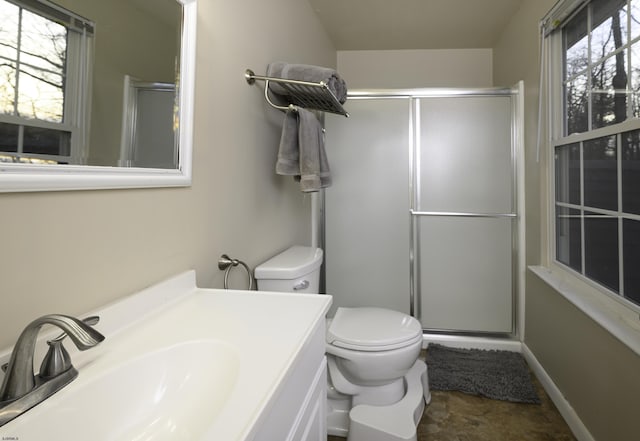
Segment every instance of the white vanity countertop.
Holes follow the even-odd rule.
[[[83,440],[221,440],[250,440],[254,426],[269,408],[269,403],[292,370],[292,365],[312,334],[324,317],[331,303],[331,296],[208,289],[195,287],[195,273],[190,271],[86,315],[100,315],[101,320],[95,328],[107,337],[98,347],[79,353],[69,341],[66,346],[80,375],[72,383],[42,403],[0,428],[0,436],[6,439],[35,440],[46,434],[46,439]],[[38,365],[42,356],[41,348],[35,360]],[[8,350],[0,354],[0,362],[7,356]]]

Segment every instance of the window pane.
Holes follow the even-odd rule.
[[[618,233],[618,222],[617,217],[607,216],[589,212],[585,212],[585,272],[586,276],[617,292],[619,291]]]
[[[637,270],[640,268],[640,222],[629,219],[624,219],[623,224],[623,230],[624,240],[623,244],[624,274],[624,297],[640,306],[640,271]]]
[[[613,210],[617,210],[617,160],[616,137],[611,136],[596,139],[584,142],[584,206]]]
[[[19,7],[4,0],[0,0],[0,57],[10,60],[15,60],[17,57],[18,19]]]
[[[58,23],[23,9],[20,15],[20,8],[3,0],[0,1],[0,112],[28,118],[33,118],[56,122],[63,122],[66,59],[67,45],[67,29]],[[19,89],[16,103],[16,84]],[[17,26],[21,17],[21,25]]]
[[[588,129],[588,78],[586,74],[582,74],[565,84],[566,116],[567,134],[586,132]]]
[[[21,42],[21,61],[31,66],[53,71],[61,74],[64,69],[64,62],[66,57],[67,37],[67,29],[63,26],[39,15],[23,10]]]
[[[56,122],[62,122],[64,103],[64,73],[66,52],[67,34],[67,28],[31,12],[23,10],[21,49],[20,53],[21,61],[19,76],[19,87],[18,114],[23,117],[39,119]]]
[[[631,47],[631,55],[630,78],[630,82],[629,87],[632,94],[632,113],[633,117],[640,117],[640,41],[635,43]]]
[[[631,19],[630,36],[630,40],[632,40],[640,35],[640,0],[631,0],[630,3]]]
[[[7,62],[7,64],[0,66],[0,112],[11,115],[15,114],[15,76],[16,70],[14,65]]]
[[[28,153],[54,155],[68,156],[70,152],[70,133],[65,131],[24,126],[23,152]]]
[[[578,205],[580,204],[580,145],[576,143],[568,145],[556,147],[555,156],[556,172],[555,176],[556,196],[556,201]]]
[[[556,259],[561,262],[579,272],[582,270],[581,257],[581,224],[580,211],[559,206],[556,206]]]
[[[63,122],[64,94],[61,77],[47,72],[29,68],[24,66],[19,75],[19,96],[18,115],[27,118],[32,118],[54,122]]]
[[[640,214],[640,131],[626,132],[622,136],[622,211],[626,213]]]
[[[587,19],[587,8],[585,8],[575,16],[566,26],[563,33],[564,38],[563,45],[565,64],[565,79],[569,79],[578,73],[586,69],[588,64],[588,42]]]
[[[17,152],[18,144],[18,140],[19,126],[17,125],[5,123],[0,123],[0,151],[7,152]]]
[[[623,233],[624,239],[623,243],[624,281],[624,297],[640,305],[640,271],[638,270],[640,267],[640,221],[624,219],[623,224]]]
[[[17,6],[3,0],[0,0],[0,112],[8,114],[14,114],[15,83],[16,69],[15,61],[17,57],[18,17],[19,9]]]
[[[591,98],[592,100],[592,129],[606,126],[624,121],[627,117],[627,95],[626,52],[621,52],[607,59],[602,63],[594,66],[591,72],[592,90]]]
[[[627,43],[627,25],[626,0],[602,0],[591,2],[592,10],[591,54],[592,63],[610,54]]]

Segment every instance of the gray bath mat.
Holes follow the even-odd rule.
[[[429,344],[427,351],[426,361],[428,368],[429,385],[432,390],[452,390],[499,400],[503,400],[524,403],[540,403],[526,363],[521,354],[514,352],[505,351],[452,348],[436,344]]]

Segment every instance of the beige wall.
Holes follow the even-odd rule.
[[[247,262],[251,267],[294,243],[308,244],[310,203],[290,178],[275,176],[274,168],[282,114],[268,107],[258,86],[248,86],[243,76],[246,67],[262,73],[269,61],[278,60],[336,66],[336,52],[307,2],[296,0],[244,1],[200,0],[198,4],[197,58],[193,184],[191,188],[135,190],[0,194],[0,230],[2,234],[0,257],[0,290],[2,297],[0,328],[0,348],[12,345],[22,329],[30,320],[49,312],[80,314],[184,270],[196,268],[200,287],[221,287],[223,274],[217,269],[216,260],[223,252]],[[236,286],[246,282],[239,276]]]
[[[526,280],[525,331],[525,343],[566,398],[596,441],[624,441],[637,438],[640,428],[637,412],[640,406],[640,357],[602,328],[532,273],[528,272]],[[544,149],[540,163],[536,161],[537,104],[539,67],[538,62],[538,22],[553,5],[555,0],[524,0],[520,9],[494,48],[494,81],[499,84],[511,84],[521,79],[525,80],[526,213],[526,228],[527,264],[537,264],[545,259],[540,248],[545,241],[543,227],[546,219],[545,206],[542,195],[546,194],[546,157]]]
[[[534,274],[528,271],[527,278],[526,326],[525,342],[572,407],[596,441],[624,441],[636,439],[640,430],[638,411],[640,407],[640,357],[588,317]]]
[[[338,51],[338,64],[339,70],[351,89],[400,88],[455,87],[492,87],[492,49],[444,49],[442,50],[400,50]]]

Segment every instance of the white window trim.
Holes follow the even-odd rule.
[[[553,23],[555,19],[549,19],[557,9],[563,10],[564,17],[568,16],[567,11],[571,11],[571,5],[580,6],[584,1],[567,0],[559,3],[542,21],[540,29],[546,41],[540,46],[544,48],[541,58],[548,57],[543,61],[547,67],[546,120],[548,135],[546,178],[548,184],[546,194],[547,203],[546,266],[529,266],[530,270],[579,309],[640,356],[640,306],[634,305],[619,295],[611,292],[556,260],[555,176],[555,148],[559,145],[577,142],[623,132],[640,129],[640,118],[631,118],[614,126],[607,126],[584,133],[562,136],[564,114],[563,109],[562,64],[562,41],[558,35],[550,35],[549,23]]]

